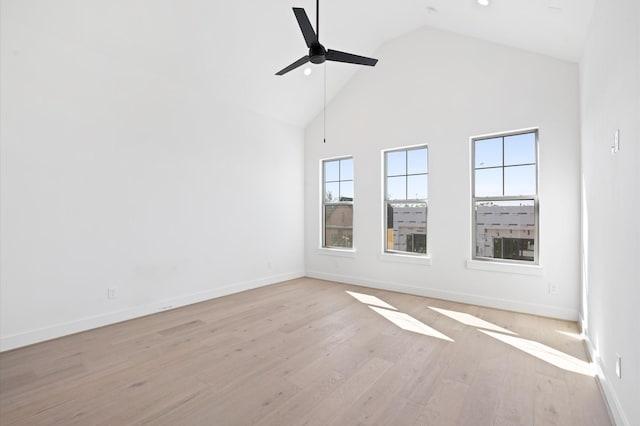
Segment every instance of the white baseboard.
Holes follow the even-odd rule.
[[[240,282],[199,293],[185,295],[174,298],[155,301],[148,304],[143,305],[83,318],[75,321],[57,324],[21,333],[0,337],[0,352],[5,351],[64,336],[152,314],[162,311],[176,308],[208,300],[227,295],[305,276],[304,271],[300,271],[267,277],[262,279]]]
[[[553,306],[534,304],[511,300],[488,297],[472,294],[448,291],[444,290],[406,285],[395,282],[386,282],[364,278],[341,275],[315,271],[306,271],[308,277],[343,283],[364,286],[384,290],[394,291],[421,296],[458,302],[536,315],[573,321],[578,321],[578,312],[573,310],[560,308]]]
[[[610,415],[616,426],[631,426],[631,424],[628,420],[615,391],[611,385],[611,382],[605,374],[602,368],[601,361],[597,351],[592,342],[588,334],[589,330],[586,328],[584,319],[581,314],[580,319],[580,325],[585,341],[586,348],[591,359],[596,369],[596,372],[602,394],[608,407]]]

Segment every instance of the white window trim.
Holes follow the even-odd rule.
[[[387,249],[387,204],[390,202],[402,202],[402,200],[386,200],[387,185],[386,166],[386,154],[390,152],[426,148],[429,160],[430,156],[428,143],[422,143],[420,144],[391,148],[382,150],[381,161],[381,178],[382,220],[381,218],[382,228],[381,251],[378,257],[380,260],[392,262],[414,264],[431,265],[431,257],[428,231],[426,236],[427,246],[427,251],[425,254],[404,252],[391,250]],[[425,201],[427,210],[426,225],[427,231],[429,228],[430,217],[429,210],[429,196]],[[427,163],[428,169],[427,176],[429,176],[430,169]]]
[[[322,255],[342,257],[349,258],[355,258],[357,250],[354,248],[335,248],[321,247],[316,250],[316,254]]]
[[[467,260],[467,268],[473,269],[502,272],[524,273],[530,275],[540,275],[543,273],[531,273],[536,267],[542,271],[540,260],[540,216],[539,211],[540,199],[539,194],[540,190],[539,179],[540,162],[539,147],[539,127],[532,127],[510,131],[473,136],[469,138],[470,142],[470,159],[471,173],[470,177],[471,187],[471,255],[469,260]],[[534,210],[536,227],[535,240],[535,252],[534,261],[528,261],[505,259],[497,259],[476,256],[476,233],[475,202],[477,197],[475,195],[475,141],[485,139],[500,137],[504,138],[509,136],[535,132],[536,136],[536,194],[523,197],[534,200]],[[496,201],[500,198],[511,198],[507,196],[495,197]]]
[[[355,246],[350,248],[330,247],[324,247],[325,233],[325,218],[324,183],[324,163],[328,161],[333,161],[347,159],[352,159],[354,165],[353,170],[354,194],[354,200],[355,198],[355,160],[353,155],[342,155],[340,156],[325,158],[319,160],[319,180],[320,208],[319,233],[319,245],[316,251],[319,254],[346,257],[355,257]],[[355,204],[353,200],[350,205],[355,209]],[[355,231],[354,226],[352,223],[352,235]]]
[[[540,276],[544,276],[544,268],[539,264],[536,265],[532,264],[519,264],[488,260],[467,260],[466,265],[467,269],[479,270],[493,272],[498,272],[516,274]]]
[[[428,266],[432,265],[432,259],[429,253],[426,255],[419,255],[405,254],[401,252],[381,252],[378,257],[381,261],[397,263],[413,264],[417,265]]]

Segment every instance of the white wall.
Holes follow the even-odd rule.
[[[327,143],[322,142],[322,115],[307,127],[305,139],[305,218],[307,275],[465,302],[569,319],[577,319],[579,291],[579,128],[578,67],[574,64],[466,37],[429,29],[422,29],[385,44],[375,54],[381,60],[375,68],[362,69],[327,109]],[[531,127],[540,128],[540,268],[530,273],[479,270],[466,267],[471,254],[470,136]],[[430,161],[428,237],[431,265],[395,262],[382,255],[381,150],[423,143],[429,144]],[[320,250],[319,159],[353,154],[355,175],[354,243],[356,250],[354,258],[329,255]],[[549,281],[558,288],[557,294],[549,294]]]
[[[582,318],[593,357],[602,369],[602,382],[618,425],[640,425],[640,297],[640,33],[640,4],[635,0],[597,0],[580,69],[581,83],[583,226],[583,295]],[[616,129],[620,129],[620,151],[613,156],[610,151]],[[618,378],[615,372],[617,353],[622,357],[622,378]]]
[[[99,13],[79,19],[79,8],[21,2],[3,3],[1,77],[1,263],[0,346],[2,350],[240,290],[304,275],[303,240],[303,130],[266,118],[219,98],[217,88],[227,83],[213,79],[208,86],[170,74],[181,71],[178,63],[169,69],[157,66],[155,52],[125,50],[128,43],[141,44],[136,31],[122,28],[123,21],[104,22]],[[107,44],[112,36],[122,41],[122,53]],[[108,287],[118,288],[118,299],[107,300]]]

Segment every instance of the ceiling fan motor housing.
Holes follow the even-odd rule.
[[[310,47],[309,52],[309,61],[315,64],[320,64],[325,62],[326,58],[326,49],[322,45],[318,43],[319,44],[314,44]]]

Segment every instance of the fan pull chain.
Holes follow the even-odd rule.
[[[324,64],[324,91],[323,112],[323,143],[327,144],[326,143],[326,95],[327,91],[326,78],[327,70],[326,61]]]

